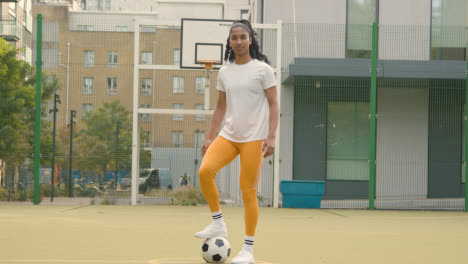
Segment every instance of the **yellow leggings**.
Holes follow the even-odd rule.
[[[256,196],[258,183],[260,177],[263,160],[262,150],[263,140],[241,143],[232,142],[218,135],[207,150],[204,157],[199,170],[199,176],[201,188],[204,196],[212,213],[220,210],[219,199],[219,193],[215,181],[216,174],[225,166],[240,154],[241,171],[240,174],[240,185],[244,207],[245,232],[247,236],[254,236],[258,219],[258,214],[259,210]]]

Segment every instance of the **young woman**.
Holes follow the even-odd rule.
[[[203,160],[199,172],[199,176],[201,188],[212,214],[213,222],[202,231],[194,235],[201,238],[209,238],[217,236],[227,237],[227,229],[223,219],[219,203],[219,194],[215,181],[216,173],[239,155],[241,164],[240,185],[244,207],[245,233],[245,242],[243,248],[231,263],[255,263],[253,252],[254,239],[258,217],[257,187],[264,158],[273,154],[279,115],[277,96],[276,78],[269,64],[268,58],[260,52],[256,33],[247,20],[239,20],[232,24],[226,46],[225,61],[230,61],[220,69],[217,82],[218,96],[216,108],[202,149]],[[218,136],[212,141],[216,131],[220,128],[223,118],[225,122]]]

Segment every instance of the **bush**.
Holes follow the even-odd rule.
[[[173,205],[191,206],[195,206],[199,204],[205,204],[207,203],[200,189],[196,189],[189,186],[185,186],[184,188],[179,189],[172,192],[171,197],[173,197]]]
[[[107,196],[107,195],[103,197],[103,199],[100,204],[103,205],[112,205],[116,204],[116,200],[115,197]]]
[[[54,197],[57,197],[68,196],[68,191],[64,184],[54,185]],[[40,197],[50,197],[51,195],[51,189],[52,189],[50,184],[41,184],[40,187]]]

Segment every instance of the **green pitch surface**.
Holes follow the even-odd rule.
[[[84,263],[97,264],[128,263],[177,264],[204,263],[200,253],[202,239],[195,238],[193,234],[206,226],[211,221],[208,207],[144,206],[50,206],[0,205],[0,263],[32,264],[47,263]],[[332,263],[341,264],[409,263],[413,264],[468,263],[468,214],[463,212],[380,211],[352,210],[307,210],[262,208],[256,235],[255,255],[257,263],[286,264]],[[232,247],[232,257],[241,249],[244,237],[243,208],[223,208],[223,214],[229,230],[229,240]]]

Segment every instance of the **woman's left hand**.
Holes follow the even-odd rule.
[[[265,158],[273,154],[274,153],[275,145],[275,138],[269,137],[263,142],[262,150],[262,154],[263,152],[264,158]]]

